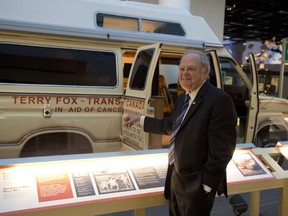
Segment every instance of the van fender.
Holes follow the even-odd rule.
[[[96,142],[92,135],[88,131],[78,128],[66,128],[59,127],[61,128],[43,128],[33,131],[28,134],[21,140],[20,144],[22,147],[19,157],[45,156],[50,155],[58,154],[59,155],[73,154],[84,153],[92,153],[93,151],[92,144]]]

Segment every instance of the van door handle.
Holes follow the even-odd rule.
[[[51,105],[49,104],[44,104],[43,113],[43,117],[46,118],[50,118],[51,116]]]
[[[154,114],[155,111],[154,107],[148,107],[147,110],[148,114]]]

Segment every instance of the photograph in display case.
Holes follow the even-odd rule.
[[[229,163],[227,167],[227,179],[228,183],[251,181],[255,180],[266,179],[274,178],[273,174],[270,171],[256,155],[250,150],[235,150],[233,157]]]
[[[233,157],[233,162],[239,170],[243,175],[244,176],[249,176],[265,174],[266,173],[264,169],[259,165],[249,152],[247,153],[240,154],[235,157]]]
[[[108,173],[110,172],[106,172],[95,174],[94,172],[94,177],[96,182],[97,188],[100,194],[111,193],[115,192],[126,191],[135,190],[135,188],[131,181],[130,177],[126,171],[118,171],[120,172]]]

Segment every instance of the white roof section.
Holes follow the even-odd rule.
[[[202,17],[190,15],[192,14],[185,9],[167,7],[159,5],[127,1],[111,0],[0,0],[0,29],[18,30],[45,33],[87,37],[108,39],[109,33],[109,39],[122,40],[141,41],[152,43],[155,42],[163,42],[185,46],[195,43],[201,43],[207,45],[223,46],[222,44],[207,23]],[[153,34],[144,32],[136,32],[113,29],[109,29],[101,28],[96,25],[96,15],[98,12],[116,15],[157,20],[175,22],[180,22],[186,34],[187,35],[183,36]]]

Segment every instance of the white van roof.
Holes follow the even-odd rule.
[[[222,44],[204,19],[198,16],[194,16],[188,11],[184,9],[167,7],[159,5],[135,2],[115,0],[24,0],[0,0],[0,29],[54,34],[97,38],[126,41],[143,42],[152,43],[159,42],[188,47],[193,47],[197,46],[201,47],[208,46],[222,46]],[[96,23],[96,17],[97,13],[101,13],[114,15],[125,16],[141,19],[161,20],[169,22],[180,23],[185,33],[185,36],[158,34],[148,32],[134,31],[128,31],[117,29],[100,28]]]

